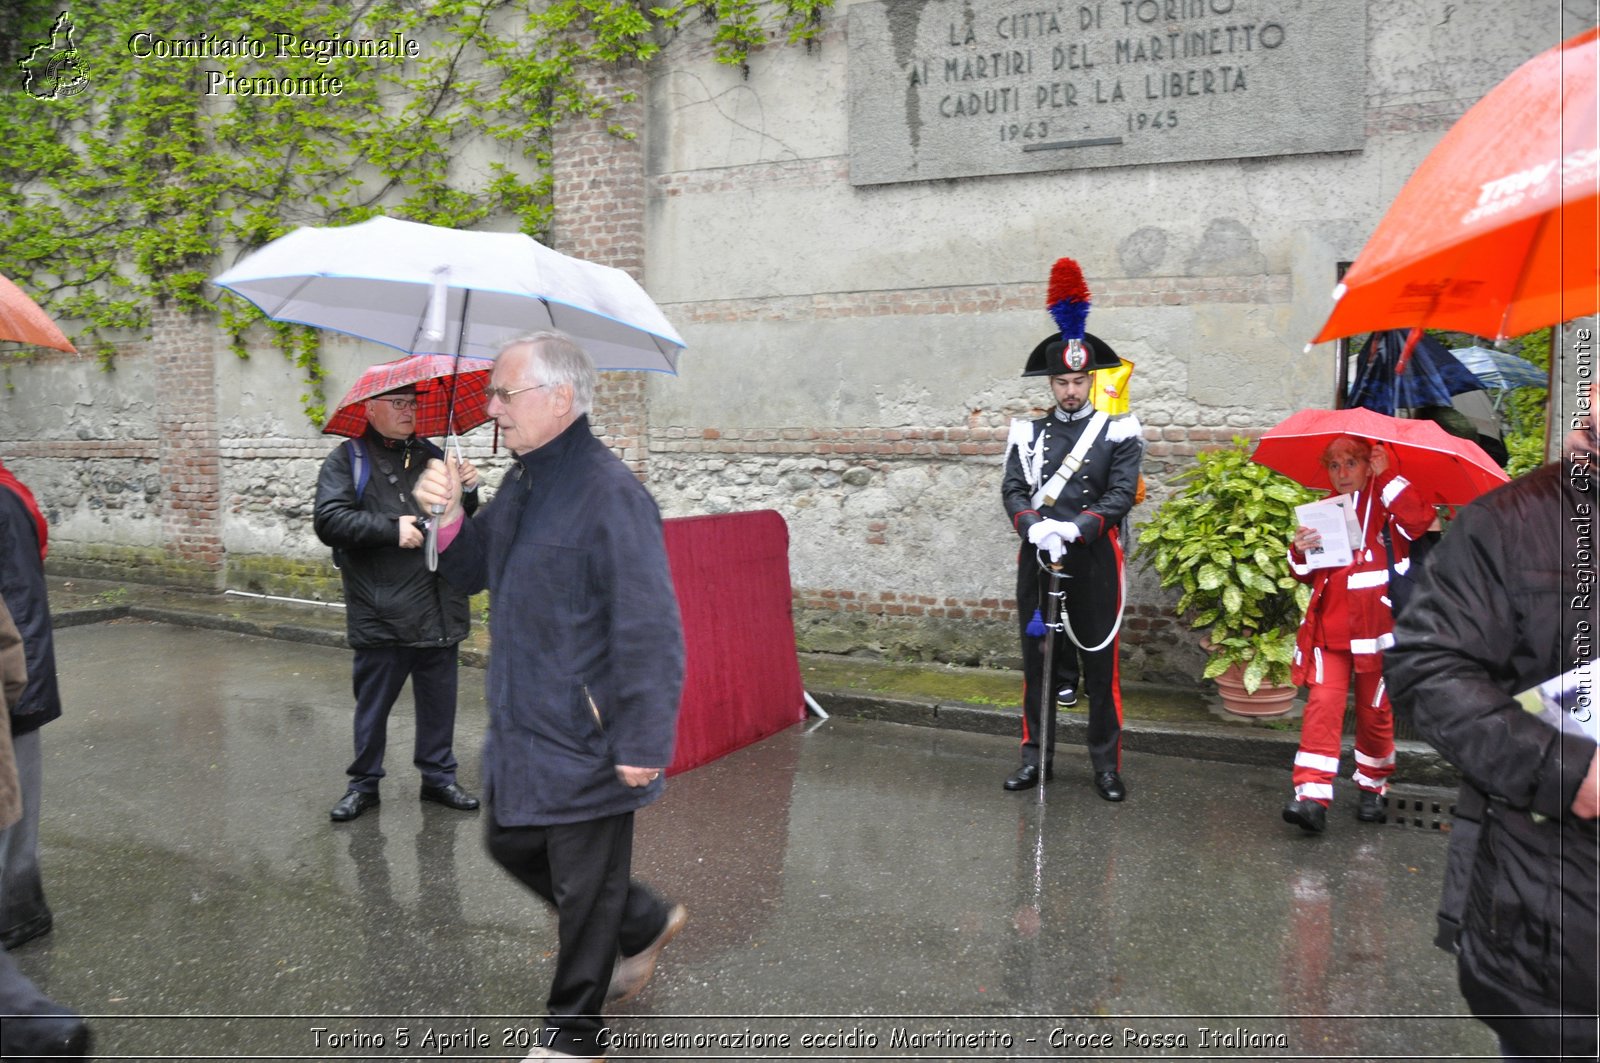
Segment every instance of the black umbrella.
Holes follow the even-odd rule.
[[[1449,406],[1453,395],[1486,388],[1484,383],[1453,356],[1444,345],[1426,334],[1418,340],[1403,373],[1397,373],[1396,368],[1408,334],[1405,329],[1373,332],[1357,357],[1357,376],[1348,399],[1348,406],[1366,408],[1392,417],[1398,409],[1413,409],[1432,406]]]

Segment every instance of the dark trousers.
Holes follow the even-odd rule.
[[[75,1016],[76,1012],[47,997],[17,966],[9,954],[0,948],[0,1016],[34,1017]],[[39,1032],[23,1018],[0,1019],[0,1059],[33,1059]]]
[[[21,820],[0,832],[0,937],[8,938],[25,932],[51,920],[52,914],[44,895],[39,857],[39,836],[42,790],[42,755],[41,728],[12,737],[23,808]],[[7,722],[0,717],[0,727]]]
[[[537,827],[504,827],[494,821],[492,795],[485,836],[489,853],[502,867],[552,906],[557,913],[558,945],[556,968],[547,1002],[546,1027],[554,1033],[542,1040],[543,1046],[582,1057],[601,1057],[605,1046],[597,1043],[605,996],[618,954],[634,955],[651,943],[665,925],[670,906],[645,885],[630,879],[634,813],[594,820]]]
[[[415,712],[414,762],[427,786],[447,786],[455,781],[457,764],[452,748],[457,699],[458,650],[455,645],[439,647],[385,646],[354,650],[353,685],[355,698],[354,737],[355,758],[347,769],[352,789],[375,793],[382,779],[388,716],[408,677],[412,683]]]
[[[1121,549],[1114,530],[1089,544],[1072,543],[1064,556],[1060,581],[1067,618],[1078,641],[1091,647],[1105,640],[1116,618],[1120,600]],[[1120,742],[1122,711],[1117,638],[1096,652],[1082,651],[1064,631],[1055,635],[1055,658],[1082,659],[1083,684],[1079,692],[1089,698],[1087,744],[1093,771],[1120,771]],[[1048,616],[1045,594],[1049,585],[1049,572],[1039,566],[1033,546],[1024,544],[1019,559],[1016,597],[1024,676],[1022,763],[1036,765],[1053,763],[1053,747],[1041,756],[1042,720],[1040,700],[1043,672],[1043,639],[1026,634],[1026,627],[1036,608]],[[1061,684],[1062,670],[1054,667],[1056,685],[1046,688],[1052,693]]]

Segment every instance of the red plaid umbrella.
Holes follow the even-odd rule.
[[[454,432],[464,432],[490,421],[487,411],[489,381],[493,363],[492,358],[460,357],[460,373],[454,372],[456,357],[442,354],[413,355],[367,368],[346,394],[323,430],[324,434],[358,437],[365,433],[367,425],[366,401],[399,387],[414,384],[418,402],[415,431],[419,437],[441,437],[446,435],[452,380],[455,379]]]
[[[1285,475],[1310,488],[1333,489],[1322,456],[1327,445],[1338,437],[1347,436],[1388,444],[1397,460],[1397,472],[1437,504],[1461,505],[1510,480],[1501,468],[1475,443],[1447,433],[1431,420],[1399,419],[1358,407],[1338,410],[1304,410],[1294,414],[1262,435],[1251,460]]]

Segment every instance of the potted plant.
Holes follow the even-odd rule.
[[[1202,677],[1217,680],[1227,710],[1244,716],[1280,715],[1288,711],[1297,690],[1289,684],[1296,634],[1311,591],[1292,576],[1287,556],[1290,539],[1297,524],[1295,507],[1322,496],[1250,460],[1252,443],[1236,436],[1231,445],[1199,453],[1195,466],[1173,480],[1180,488],[1138,526],[1140,536],[1134,556],[1154,569],[1164,587],[1179,587],[1181,594],[1175,610],[1195,628],[1207,628],[1201,644],[1211,655]],[[1265,691],[1267,704],[1258,702]]]

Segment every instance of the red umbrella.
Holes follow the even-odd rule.
[[[1455,124],[1411,176],[1334,293],[1337,305],[1313,343],[1371,330],[1426,326],[1503,339],[1600,310],[1600,259],[1597,254],[1597,194],[1600,190],[1600,151],[1597,147],[1596,71],[1600,61],[1599,29],[1592,29],[1526,62],[1473,106]]]
[[[40,306],[9,279],[0,275],[0,338],[74,353],[78,353],[76,349]]]
[[[365,401],[402,386],[415,385],[418,403],[415,432],[418,436],[441,437],[446,435],[452,376],[456,379],[454,431],[462,433],[487,422],[488,389],[493,359],[470,357],[460,358],[461,372],[454,373],[456,359],[449,354],[415,355],[367,368],[346,394],[323,430],[324,434],[360,437],[368,425]]]
[[[1438,504],[1461,505],[1510,480],[1501,468],[1475,443],[1447,433],[1431,420],[1393,418],[1362,407],[1337,410],[1305,410],[1295,413],[1262,435],[1251,460],[1285,475],[1310,488],[1333,489],[1322,459],[1326,446],[1341,435],[1389,444],[1397,460],[1397,472]]]

